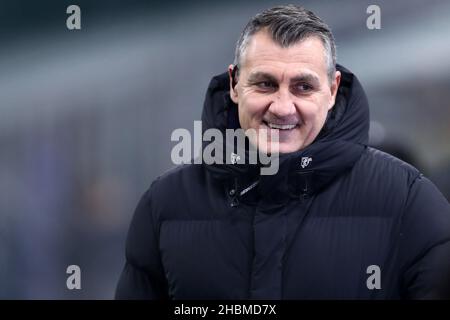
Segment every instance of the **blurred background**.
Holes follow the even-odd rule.
[[[0,0],[0,299],[111,299],[123,265],[126,234],[137,201],[155,177],[172,167],[170,152],[175,143],[169,139],[175,128],[193,129],[193,121],[200,119],[205,91],[211,77],[224,71],[233,60],[235,42],[249,17],[275,4],[298,3],[313,11],[330,25],[337,41],[338,61],[356,74],[366,89],[371,109],[371,143],[415,165],[438,186],[445,196],[450,200],[450,0],[426,0],[367,1],[363,0],[277,2],[273,1],[162,1],[115,0],[101,1],[48,1]],[[366,27],[367,7],[375,3],[381,7],[381,30],[370,30]],[[68,30],[66,7],[76,3],[81,9],[81,30]],[[81,268],[81,290],[68,290],[66,268],[73,263]]]

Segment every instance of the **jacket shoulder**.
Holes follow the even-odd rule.
[[[414,183],[421,175],[417,169],[405,162],[391,155],[368,146],[347,176],[342,179],[341,191],[346,191],[339,194],[347,194],[351,195],[352,200],[346,199],[351,203],[355,202],[359,207],[364,208],[365,215],[384,217],[398,217],[402,215],[411,189]],[[362,214],[359,210],[357,214]]]
[[[151,184],[147,191],[148,195],[148,201],[152,203],[152,210],[155,221],[171,218],[182,214],[193,201],[199,197],[204,196],[204,191],[208,183],[205,171],[202,165],[196,164],[184,164],[170,169],[156,178]]]
[[[406,186],[409,188],[417,178],[421,176],[421,172],[416,168],[410,164],[392,155],[372,147],[367,147],[366,151],[362,155],[359,162],[355,166],[357,170],[363,170],[375,181],[384,181],[383,185],[396,185],[398,188],[400,183],[403,188]]]
[[[204,176],[204,171],[202,165],[192,164],[184,164],[172,168],[157,177],[151,184],[150,188],[156,191],[158,190],[174,192],[179,190],[181,188],[189,185],[195,184],[195,182],[201,180]]]

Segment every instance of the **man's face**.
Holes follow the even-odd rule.
[[[239,121],[243,130],[254,129],[260,134],[265,130],[269,134],[261,135],[259,140],[250,137],[250,141],[263,152],[275,152],[286,153],[298,151],[312,143],[325,123],[327,112],[333,107],[340,78],[340,74],[337,70],[331,85],[328,78],[324,47],[321,40],[316,37],[311,37],[304,40],[287,48],[283,48],[273,41],[267,31],[262,30],[252,36],[242,57],[237,85],[233,89],[231,85],[231,72],[234,65],[229,65],[230,83],[230,97],[238,106]],[[269,140],[272,132],[279,135],[279,142]]]

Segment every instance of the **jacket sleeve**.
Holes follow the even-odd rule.
[[[403,218],[401,237],[401,253],[403,264],[402,272],[403,294],[405,298],[414,299],[449,299],[448,293],[450,276],[450,205],[433,183],[423,176],[419,176],[411,186]]]
[[[129,230],[126,242],[126,261],[117,286],[115,296],[116,299],[167,299],[168,295],[167,284],[159,253],[156,227],[153,222],[151,190],[154,184],[141,198],[135,210]]]

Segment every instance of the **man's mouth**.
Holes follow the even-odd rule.
[[[283,124],[268,122],[264,120],[263,119],[263,123],[267,126],[272,129],[285,130],[291,130],[295,128],[299,125],[298,123],[292,124]]]

